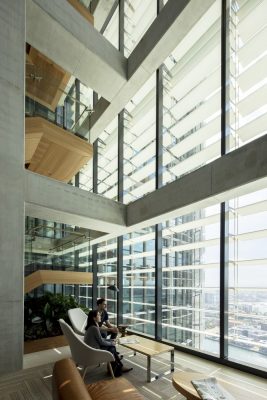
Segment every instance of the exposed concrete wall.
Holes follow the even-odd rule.
[[[111,200],[104,197],[43,176],[33,173],[29,171],[25,171],[25,211],[27,216],[78,226],[103,232],[113,232],[119,235],[120,229],[126,225],[126,205]]]
[[[1,169],[0,178],[0,374],[22,369],[23,355],[23,263],[24,255],[23,251],[24,227],[23,171],[24,165],[24,63],[25,41],[25,0],[13,0],[11,1],[1,1],[0,14],[0,107],[0,165]]]

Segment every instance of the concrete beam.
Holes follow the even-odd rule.
[[[111,104],[106,108],[98,118],[92,116],[90,134],[93,143],[105,128],[125,106],[162,63],[191,30],[212,5],[214,0],[196,0],[192,1],[188,0],[169,0],[163,9],[145,34],[128,59],[128,79],[122,87],[118,89]]]
[[[78,226],[103,232],[115,233],[117,236],[126,224],[126,206],[122,204],[92,193],[74,187],[46,177],[27,171],[25,171],[24,182],[25,215],[37,218]]]
[[[254,141],[175,181],[157,190],[134,202],[127,205],[127,227],[121,230],[120,236],[182,215],[244,195],[260,190],[267,187],[267,134],[265,136]],[[114,238],[115,234],[108,234],[98,239],[91,240],[92,245]]]
[[[220,203],[231,199],[266,187],[267,179],[267,135],[258,139],[228,154],[193,172],[163,187],[128,205],[127,210],[127,225],[134,229],[162,222],[196,210],[200,208]]]
[[[109,101],[111,101],[117,93],[120,88],[125,84],[127,76],[127,59],[117,50],[89,23],[65,0],[57,0],[56,2],[49,0],[26,0],[26,38],[27,42],[77,78],[88,87],[90,87]]]

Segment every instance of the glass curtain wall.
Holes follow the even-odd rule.
[[[98,280],[97,289],[97,298],[102,297],[106,299],[107,303],[107,308],[109,315],[109,320],[116,325],[117,321],[117,293],[114,291],[108,289],[108,286],[113,285],[117,285],[117,240],[116,238],[109,241],[100,243],[97,250],[97,282]],[[94,304],[94,309],[96,306]]]
[[[217,0],[164,62],[163,68],[164,74],[164,93],[163,100],[164,104],[163,131],[163,184],[170,182],[210,162],[220,156],[221,115],[221,72],[220,67],[221,53],[221,1]]]
[[[118,200],[118,119],[116,117],[101,134],[98,139],[98,154],[97,177],[97,193],[114,200]],[[109,315],[109,319],[116,324],[117,320],[117,293],[107,289],[109,285],[117,284],[117,239],[112,239],[114,240],[100,243],[97,248],[97,265],[95,265],[97,272],[97,297],[104,297],[107,302],[107,307]],[[94,303],[93,308],[97,307]]]
[[[156,183],[155,176],[156,158],[156,76],[154,73],[151,77],[127,105],[124,110],[124,161],[123,165],[124,181],[124,193],[123,202],[128,203],[137,199],[154,190]],[[123,237],[123,321],[131,325],[131,329],[138,332],[153,336],[155,332],[155,227],[150,227],[130,234]]]
[[[124,203],[126,204],[135,200],[154,190],[155,190],[155,168],[156,164],[155,160],[156,150],[156,126],[155,122],[156,116],[156,78],[154,73],[151,77],[126,106],[124,112],[124,163],[123,167],[124,179]]]
[[[117,50],[119,47],[119,7],[117,6],[115,11],[104,32],[103,35]]]
[[[69,271],[92,272],[90,241],[90,231],[81,228],[75,229],[71,226],[29,217],[26,217],[25,236],[25,276],[39,270],[56,270]],[[92,288],[87,285],[45,284],[33,290],[29,295],[37,297],[42,295],[47,291],[54,293],[58,293],[75,296],[79,303],[87,307],[91,307]]]
[[[229,151],[233,150],[267,133],[267,105],[266,101],[267,89],[267,51],[266,47],[267,37],[267,23],[265,18],[267,11],[267,2],[258,0],[248,1],[235,0],[230,3],[230,96],[231,106],[230,110],[231,134],[231,139],[229,145]]]
[[[163,224],[162,236],[163,240],[162,260],[163,278],[162,303],[162,315],[163,339],[178,344],[218,355],[219,351],[219,328],[220,324],[219,307],[220,247],[220,206],[213,206],[184,215],[178,217]],[[212,345],[209,344],[212,339]]]
[[[221,1],[217,0],[164,62],[163,67],[164,86],[163,101],[163,181],[164,185],[220,157],[221,149]],[[163,272],[163,290],[162,309],[163,339],[199,350],[219,355],[219,328],[220,324],[219,307],[220,247],[220,213],[219,206],[194,211],[189,214],[180,216],[164,223],[162,232],[163,242],[162,258]],[[212,347],[208,342],[212,340]]]
[[[113,200],[117,200],[118,188],[118,121],[117,116],[101,134],[98,139],[98,194],[101,194]]]
[[[131,330],[149,335],[154,337],[155,331],[155,229],[153,225],[152,227],[141,230],[124,236],[123,245],[123,321],[131,326]]]
[[[259,367],[267,369],[267,273],[266,265],[267,255],[266,242],[267,244],[267,190],[265,189],[243,196],[234,199],[229,202],[229,212],[231,216],[229,226],[229,251],[230,255],[229,266],[229,326],[228,330],[229,358],[237,362],[253,364],[253,366]]]
[[[157,15],[157,0],[125,0],[124,21],[124,56],[129,57],[131,53],[139,42],[142,37],[146,32]]]
[[[93,272],[92,259],[92,249],[90,235],[90,230],[88,230],[87,236],[87,240],[83,240],[81,239],[75,243],[74,248],[75,269],[81,272]],[[81,284],[79,285],[75,285],[74,290],[75,295],[78,299],[79,304],[90,309],[92,308],[92,285]]]
[[[79,171],[79,187],[84,190],[86,190],[90,192],[93,192],[93,158],[91,158],[87,164]]]
[[[228,347],[229,359],[246,364],[249,359],[249,364],[257,368],[267,369],[267,338],[265,325],[267,300],[266,293],[266,272],[264,267],[267,254],[265,250],[267,217],[266,200],[266,189],[234,199],[229,202],[229,291]],[[228,143],[228,151],[231,151],[267,133],[266,125],[267,119],[266,91],[267,77],[266,67],[267,57],[266,43],[267,39],[267,22],[265,17],[267,10],[267,1],[249,1],[236,0],[230,2],[229,13],[229,32],[230,66],[229,70],[230,122],[230,139]]]

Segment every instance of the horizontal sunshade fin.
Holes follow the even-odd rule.
[[[171,148],[171,152],[177,157],[181,156],[193,148],[199,145],[204,144],[207,140],[212,138],[216,134],[220,133],[220,118],[215,118],[215,119],[194,133],[187,137],[176,145]],[[167,162],[165,160],[165,156],[164,158],[164,164],[165,166]]]
[[[247,42],[250,38],[266,25],[267,6],[267,2],[264,0],[254,0],[252,1],[248,1],[244,7],[238,12],[237,16],[239,20],[238,29],[240,36],[243,42]]]
[[[243,69],[247,67],[253,60],[258,58],[264,51],[266,51],[267,28],[267,27],[265,27],[254,36],[252,37],[250,41],[245,44],[238,52],[238,57]]]
[[[256,111],[266,104],[267,103],[266,98],[267,100],[267,80],[264,85],[260,87],[252,93],[244,98],[243,100],[239,102],[238,107],[239,111],[243,117],[244,117]]]
[[[263,81],[266,77],[267,63],[267,57],[266,55],[263,57],[242,73],[238,78],[238,83],[243,93],[250,89],[254,86],[259,82]]]
[[[265,113],[259,117],[254,119],[248,123],[243,125],[241,128],[239,128],[237,132],[240,138],[245,142],[255,137],[263,134],[266,133],[267,129],[267,114]]]
[[[204,99],[208,97],[215,91],[219,89],[221,84],[220,79],[220,69],[215,70],[210,76],[206,78],[197,86],[188,93],[187,93],[185,97],[178,102],[171,110],[177,120],[181,119],[184,115],[190,111],[196,105],[200,103]]]
[[[220,149],[221,151],[220,141],[218,141],[207,147],[201,151],[188,158],[182,162],[178,163],[175,167],[170,168],[170,171],[177,175],[175,176],[180,176],[193,170],[196,168],[206,164],[213,159],[214,159],[220,156]]]

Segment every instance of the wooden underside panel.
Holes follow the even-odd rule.
[[[28,164],[28,169],[34,172],[65,182],[69,182],[76,173],[92,158],[93,154],[92,145],[82,139],[51,123],[39,117],[26,118],[25,125],[25,135],[26,139],[25,154],[25,159]]]
[[[87,272],[65,271],[43,270],[38,270],[28,276],[24,278],[24,292],[25,294],[32,291],[34,289],[43,284],[92,284],[92,280],[93,278],[92,273]]]
[[[26,141],[25,146],[25,163],[30,163],[34,154],[35,153],[38,146],[42,137],[42,133],[35,132],[37,133],[28,133],[27,137],[26,135],[25,138]]]
[[[71,75],[31,46],[28,55],[27,53],[26,62],[26,94],[31,98],[53,111],[55,111],[56,106],[57,106],[61,96],[66,87]]]

